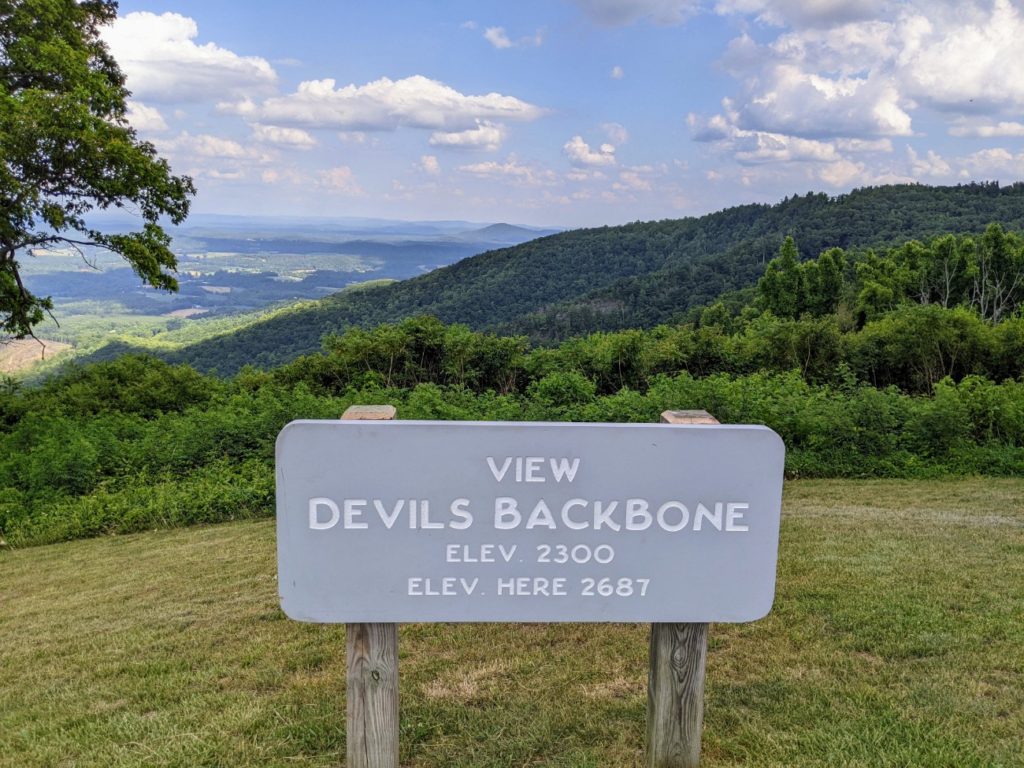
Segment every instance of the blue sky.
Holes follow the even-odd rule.
[[[412,2],[362,3],[122,1],[118,21],[104,33],[134,92],[130,117],[142,137],[154,143],[176,171],[194,176],[198,189],[195,212],[474,220],[569,226],[609,224],[699,214],[743,202],[768,202],[809,190],[838,193],[863,185],[896,182],[954,183],[972,180],[1016,181],[1024,176],[1024,2],[1011,0],[548,0],[544,2]]]

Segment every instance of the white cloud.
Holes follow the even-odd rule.
[[[838,136],[901,136],[911,134],[911,117],[900,106],[901,98],[895,83],[883,76],[853,77],[830,77],[804,71],[792,64],[779,64],[763,72],[756,87],[740,110],[739,124],[744,128],[811,137]]]
[[[477,121],[476,127],[462,131],[452,132],[434,132],[429,139],[430,146],[440,146],[467,149],[479,149],[493,151],[499,148],[505,136],[505,130],[503,126],[494,124],[488,121]]]
[[[842,159],[831,143],[768,132],[749,132],[743,131],[738,134],[734,141],[735,157],[740,163],[749,164],[772,162],[798,162],[802,161],[817,162],[834,162]]]
[[[575,4],[589,17],[597,23],[608,26],[625,26],[644,19],[660,25],[673,25],[680,24],[700,10],[700,0],[574,0]]]
[[[342,194],[350,196],[360,196],[365,194],[357,182],[350,167],[346,166],[338,166],[320,172],[318,176],[318,183],[320,187]]]
[[[437,157],[432,155],[423,155],[420,159],[420,168],[426,173],[433,175],[438,175],[440,172],[440,165]]]
[[[127,103],[127,112],[126,116],[130,124],[137,132],[160,132],[168,129],[167,123],[158,109],[130,99]]]
[[[503,27],[488,27],[484,33],[484,38],[493,45],[496,49],[505,49],[513,47],[513,42],[509,39]]]
[[[790,166],[808,178],[816,179],[830,186],[840,188],[858,184],[887,183],[895,180],[893,174],[883,175],[873,173],[865,162],[849,159],[844,153],[858,154],[865,156],[891,153],[893,144],[888,138],[874,139],[840,138],[827,141],[768,131],[748,130],[738,127],[735,122],[738,116],[729,101],[724,101],[724,113],[709,120],[691,114],[688,119],[694,140],[711,142],[718,151],[730,154],[736,162],[747,169],[740,175],[740,182],[746,186],[764,182],[768,179],[753,169],[772,165],[771,173],[777,176],[776,166]],[[707,177],[712,181],[723,179],[722,174],[715,172]],[[901,176],[900,180],[905,181],[911,177]]]
[[[479,120],[533,120],[544,114],[544,110],[517,98],[496,93],[480,95],[465,95],[443,83],[418,75],[395,81],[385,77],[358,87],[354,83],[337,89],[334,79],[306,81],[299,84],[297,91],[285,96],[269,98],[245,114],[267,123],[315,128],[331,128],[345,130],[393,130],[400,126],[449,131],[463,130],[474,127]]]
[[[1024,137],[1024,123],[1013,121],[1000,121],[996,123],[978,123],[960,122],[949,129],[949,133],[954,136],[961,137],[991,138],[998,137]]]
[[[317,145],[317,141],[307,132],[300,129],[258,124],[252,124],[253,136],[254,140],[287,148],[300,149],[309,149]]]
[[[887,138],[873,140],[852,138],[840,138],[835,141],[835,146],[840,150],[848,152],[861,153],[889,153],[893,151],[893,145],[891,140]]]
[[[278,77],[269,62],[257,56],[242,56],[211,43],[197,44],[198,27],[194,19],[174,13],[155,14],[147,12],[134,12],[118,18],[101,32],[103,38],[126,75],[128,87],[138,99],[160,103],[189,102],[223,99],[240,99],[251,93],[263,93],[273,89]]]
[[[789,30],[760,45],[745,33],[731,42],[722,61],[724,68],[742,82],[741,93],[734,99],[737,116],[733,121],[739,128],[815,138],[837,137],[865,139],[913,135],[912,115],[927,107],[946,113],[951,135],[980,137],[1016,134],[1012,118],[1024,107],[1024,57],[1019,54],[1019,41],[1024,38],[1024,8],[1010,0],[964,0],[960,2],[912,0],[896,3],[850,0],[720,0],[718,12],[756,14],[763,20],[789,26]],[[694,138],[712,139],[722,130],[721,120],[701,117],[702,123]]]
[[[246,147],[234,140],[207,134],[194,135],[184,131],[172,138],[158,139],[153,142],[161,152],[173,155],[214,159],[243,160],[259,162],[270,162],[273,158],[267,153],[251,147]]]
[[[615,147],[608,143],[602,144],[595,152],[586,142],[578,135],[571,138],[563,147],[563,151],[574,166],[607,166],[616,164]]]
[[[738,116],[732,106],[731,100],[725,98],[723,105],[727,114],[717,114],[710,117],[705,117],[692,112],[687,115],[687,123],[691,130],[691,136],[694,141],[704,142],[724,140],[734,136],[738,129],[735,124]]]
[[[865,178],[866,168],[863,163],[857,163],[844,159],[840,159],[833,162],[827,163],[818,170],[818,177],[826,183],[834,187],[846,188],[862,182]]]
[[[246,174],[243,170],[237,168],[225,170],[221,170],[216,168],[208,168],[199,173],[193,173],[192,176],[201,175],[211,179],[220,180],[237,181],[245,178]]]
[[[306,183],[306,179],[300,174],[293,169],[287,168],[269,168],[261,172],[261,181],[266,184],[274,184],[287,183],[295,185]]]
[[[929,149],[924,157],[920,157],[913,147],[907,145],[907,153],[912,175],[917,178],[926,176],[935,177],[944,177],[952,174],[951,166],[938,154],[933,150]]]
[[[197,178],[205,178],[221,180],[236,180],[248,177],[250,173],[270,166],[276,157],[273,153],[254,146],[246,146],[234,140],[209,134],[191,134],[185,130],[172,137],[159,137],[152,140],[160,154],[168,158],[175,170]]]
[[[509,157],[504,163],[490,161],[460,166],[459,171],[481,177],[488,177],[492,178],[505,177],[525,186],[544,186],[554,184],[557,178],[551,170],[538,169],[520,164],[514,157]]]
[[[618,191],[650,191],[652,188],[650,181],[642,177],[640,173],[634,170],[624,170],[620,172],[618,182],[613,183],[612,188]]]
[[[921,13],[903,17],[899,24],[903,46],[897,62],[909,95],[939,108],[973,112],[1024,107],[1024,58],[1020,50],[1020,42],[1024,37],[1024,11],[1009,0],[993,0],[991,4],[977,5],[970,3],[955,4],[949,7],[923,8]]]
[[[614,65],[610,71],[609,75],[612,79],[619,80],[624,79],[624,71],[622,67],[618,65]]]
[[[483,37],[497,49],[507,49],[515,47],[539,47],[543,44],[544,36],[544,30],[537,30],[532,36],[524,36],[514,41],[509,38],[504,27],[490,27],[485,30]]]
[[[1024,151],[1015,155],[1008,149],[1000,147],[978,151],[960,160],[960,163],[970,176],[976,177],[984,174],[991,178],[1004,179],[1018,179],[1024,175]]]
[[[601,124],[601,127],[610,141],[617,145],[621,145],[627,143],[629,139],[629,134],[626,128],[621,124],[614,122]]]

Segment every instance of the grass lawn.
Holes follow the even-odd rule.
[[[748,625],[712,625],[708,661],[703,766],[890,766],[921,767],[1024,766],[1024,480],[973,479],[954,481],[799,481],[786,486],[776,607],[767,619]],[[277,607],[273,524],[265,521],[107,538],[0,553],[0,766],[339,766],[344,756],[344,628],[291,623]],[[421,625],[401,627],[402,766],[641,766],[645,730],[647,629],[646,625]]]

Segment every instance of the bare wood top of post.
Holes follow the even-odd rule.
[[[396,407],[389,405],[353,405],[348,407],[340,419],[347,420],[393,420],[396,416]]]
[[[661,413],[661,422],[668,424],[709,424],[716,425],[720,423],[717,419],[712,416],[705,410],[667,410]]]

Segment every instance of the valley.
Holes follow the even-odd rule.
[[[484,226],[467,222],[413,222],[378,220],[336,220],[201,216],[172,231],[179,288],[174,294],[147,287],[121,259],[97,248],[33,248],[21,258],[28,289],[54,299],[53,317],[40,325],[38,333],[82,356],[111,343],[163,349],[176,348],[184,337],[193,342],[243,326],[276,309],[356,288],[377,286],[421,275],[483,251],[548,234],[552,232],[501,224]],[[128,223],[113,219],[108,225],[128,227]],[[18,370],[29,368],[22,353]],[[0,361],[14,356],[0,351]]]

